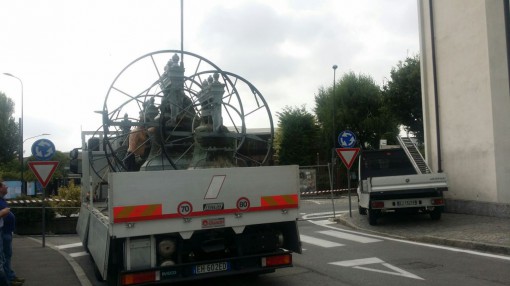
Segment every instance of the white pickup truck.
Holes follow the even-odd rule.
[[[387,212],[418,213],[429,213],[432,219],[436,220],[440,219],[444,208],[443,192],[448,190],[447,177],[445,173],[433,173],[419,174],[415,169],[403,149],[399,148],[389,149],[370,151],[363,151],[359,158],[359,184],[357,189],[359,209],[359,213],[363,215],[368,215],[370,225],[376,225],[379,217]]]

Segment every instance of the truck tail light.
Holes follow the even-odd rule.
[[[271,256],[262,258],[262,266],[265,267],[270,267],[286,265],[291,265],[292,263],[292,255],[290,254],[285,254],[283,255]]]
[[[374,209],[380,209],[384,208],[384,202],[382,201],[372,201],[371,204],[371,208]]]
[[[156,277],[156,271],[152,271],[148,272],[132,273],[127,274],[123,274],[121,278],[121,285],[131,285],[149,282],[153,282],[157,280]]]
[[[441,198],[435,198],[431,200],[431,204],[434,205],[444,205],[444,200]]]

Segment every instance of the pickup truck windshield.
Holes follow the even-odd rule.
[[[403,149],[385,149],[387,150],[365,151],[364,150],[361,156],[360,174],[362,181],[370,177],[393,176],[417,174],[410,161]]]

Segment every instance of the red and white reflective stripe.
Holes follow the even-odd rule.
[[[298,196],[297,194],[293,194],[291,195],[285,195],[267,196],[261,197],[261,206],[263,207],[284,206],[291,206],[298,205]]]
[[[143,219],[144,220],[148,220],[156,218],[162,215],[162,204],[152,204],[150,205],[124,206],[113,207],[113,212],[114,222],[121,220],[125,220],[130,221]]]
[[[122,206],[114,207],[114,223],[121,223],[141,221],[146,221],[164,219],[199,217],[203,216],[220,215],[233,214],[241,212],[237,207],[228,209],[220,210],[196,211],[191,211],[189,214],[183,215],[177,212],[173,213],[163,214],[161,205],[144,205],[142,206]],[[299,198],[297,194],[293,194],[289,195],[263,196],[260,200],[260,206],[249,206],[246,210],[242,210],[242,212],[255,212],[288,209],[297,209]]]

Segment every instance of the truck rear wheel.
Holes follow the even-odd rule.
[[[361,215],[367,215],[367,209],[360,206],[358,208],[360,216]]]
[[[379,217],[379,213],[381,213],[377,210],[368,209],[368,214],[369,224],[372,225],[377,225],[377,221]]]
[[[116,286],[120,285],[119,281],[119,277],[117,273],[109,273],[106,281],[108,286]]]
[[[432,220],[440,220],[440,219],[442,215],[442,209],[437,207],[432,211],[430,212],[430,216]]]

